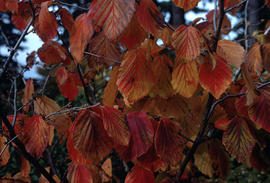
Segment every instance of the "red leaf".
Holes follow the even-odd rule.
[[[55,37],[57,34],[57,26],[58,26],[55,15],[54,14],[49,12],[48,9],[49,3],[51,3],[50,1],[46,1],[41,3],[41,9],[38,17],[35,23],[35,28],[38,35],[42,40],[42,41],[46,42],[51,39]]]
[[[112,0],[108,1],[100,0],[95,0],[91,5],[89,12],[93,18],[94,21],[97,25],[102,27],[105,35],[108,39],[113,40],[117,38],[127,26],[130,21],[135,10],[135,0]]]
[[[28,80],[27,80],[24,90],[24,94],[22,99],[22,103],[23,105],[27,103],[31,98],[32,100],[32,96],[34,92],[34,88],[33,81],[34,80],[30,79]],[[28,105],[23,109],[26,111],[30,110],[29,109],[29,105]]]
[[[137,17],[139,22],[146,31],[151,33],[155,35],[156,34],[158,34],[158,31],[165,27],[165,24],[163,16],[162,16],[157,7],[153,2],[152,0],[141,0],[137,9]]]
[[[88,167],[87,165],[75,162],[72,162],[69,167],[68,171],[67,176],[68,181],[74,183],[94,183],[91,171]]]
[[[117,144],[125,146],[128,146],[130,139],[131,134],[130,133],[127,123],[126,123],[124,114],[120,111],[108,106],[104,106],[102,111],[103,113],[103,120],[104,128],[109,136],[113,139],[114,143]]]
[[[196,7],[196,6],[200,0],[173,0],[173,1],[175,4],[177,6],[184,9],[184,11],[188,11]]]
[[[110,138],[108,136],[103,126],[102,122],[100,109],[96,107],[91,110],[82,110],[78,115],[73,124],[74,125],[72,133],[72,144],[73,142],[75,148],[81,153],[84,158],[91,161],[98,162],[100,161],[111,152],[112,148],[112,142]]]
[[[148,46],[148,41],[145,41],[142,46],[136,49],[131,50],[126,53],[123,61],[120,66],[118,76],[117,83],[119,91],[120,91],[124,98],[126,104],[131,104],[149,94],[149,93],[155,82],[155,77],[151,69],[151,61],[149,57],[150,55],[147,54]]]
[[[30,5],[28,4],[30,3],[23,2],[19,2],[18,7],[18,13],[16,14],[12,14],[12,19],[11,17],[12,22],[16,28],[17,28],[22,31],[23,30],[25,29],[32,16],[32,10]]]
[[[252,149],[253,148],[255,144],[255,140],[251,134],[248,126],[246,122],[243,118],[238,117],[234,117],[231,121],[225,132],[224,132],[222,141],[226,149],[232,156],[236,158],[238,162],[246,162],[248,156],[249,157],[250,156]]]
[[[16,0],[6,0],[6,1],[5,5],[8,10],[15,14],[19,13],[18,12],[18,1]]]
[[[184,25],[180,25],[173,34],[172,37],[172,44],[176,50],[176,55],[184,59],[190,60],[195,58],[200,55],[200,36],[198,30],[192,26],[188,26],[188,27]]]
[[[270,92],[263,90],[262,92],[261,90],[260,96],[257,97],[249,107],[248,111],[250,119],[263,128],[267,131],[270,132],[270,115],[269,117],[270,109]]]
[[[70,37],[69,41],[70,45],[70,50],[72,55],[77,62],[81,63],[83,56],[84,51],[89,41],[92,36],[94,31],[93,32],[92,22],[88,15],[89,14],[81,14],[81,15],[77,17],[70,33]]]
[[[160,122],[157,131],[155,135],[155,146],[158,156],[164,161],[172,165],[175,165],[181,160],[183,148],[185,144],[185,140],[177,133],[181,130],[180,129],[178,125],[172,121],[166,118],[163,118]]]
[[[199,75],[200,83],[202,87],[210,91],[217,100],[221,95],[227,88],[230,84],[232,80],[232,72],[230,68],[225,62],[222,58],[217,55],[215,55],[216,63],[214,70],[212,64],[208,63],[211,61],[209,61],[210,57],[206,57],[204,62],[200,67]]]
[[[127,175],[125,181],[125,183],[155,183],[155,178],[153,172],[152,172],[148,170],[146,170],[140,167],[135,165],[132,169]]]
[[[227,117],[223,117],[225,118],[222,118],[218,120],[214,123],[215,128],[219,129],[220,130],[226,131],[231,122],[232,121],[227,118]]]
[[[66,60],[67,58],[66,52],[65,49],[56,42],[52,41],[47,41],[49,42],[44,43],[41,48],[38,49],[38,55],[41,61],[42,61],[47,64],[57,64]]]
[[[247,62],[248,67],[249,71],[256,73],[261,74],[261,73],[263,69],[263,62],[261,54],[261,45],[258,43],[256,43],[254,44],[250,47],[246,56]]]
[[[195,61],[191,61],[185,62],[181,60],[181,63],[177,64],[174,69],[172,75],[172,80],[171,82],[174,89],[176,91],[181,95],[187,98],[192,97],[192,96],[194,93],[196,91],[199,80],[197,66]]]
[[[25,121],[25,126],[23,132],[23,136],[24,138],[23,142],[25,145],[26,150],[31,154],[34,155],[38,158],[42,156],[43,151],[45,150],[48,145],[51,145],[53,139],[54,133],[54,128],[45,123],[41,116],[37,115],[36,115],[26,120]]]
[[[128,114],[127,117],[128,122],[130,131],[131,131],[132,143],[133,141],[132,148],[132,160],[134,157],[138,157],[145,153],[146,153],[153,143],[154,130],[151,122],[148,118],[146,114],[143,112],[134,112]]]
[[[4,12],[8,11],[6,7],[6,0],[1,0],[0,3],[0,11],[3,12]]]
[[[60,8],[59,10],[59,14],[61,18],[61,21],[63,25],[68,31],[70,33],[72,29],[74,22],[74,20],[72,16],[67,9],[63,8]]]
[[[70,101],[74,100],[77,96],[79,92],[77,86],[77,79],[70,73],[64,68],[66,67],[61,67],[56,71],[55,78],[56,82],[63,96],[69,99],[69,101]]]

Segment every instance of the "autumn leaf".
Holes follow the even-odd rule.
[[[155,183],[155,178],[153,172],[150,171],[138,166],[134,166],[131,170],[127,175],[125,179],[125,183],[139,183],[137,182],[144,183]]]
[[[210,91],[217,100],[221,95],[228,87],[232,80],[232,72],[230,68],[220,56],[216,55],[215,54],[216,64],[214,70],[212,64],[209,63],[210,57],[205,57],[204,63],[200,66],[199,77],[201,86],[206,89]]]
[[[129,113],[127,116],[128,125],[131,133],[132,142],[133,142],[132,146],[132,150],[131,155],[133,160],[133,157],[138,157],[145,153],[146,153],[153,143],[154,130],[151,122],[148,118],[146,114],[143,112],[132,112],[134,113]]]
[[[135,0],[111,0],[107,1],[101,0],[96,0],[92,2],[89,12],[90,16],[93,16],[93,21],[94,19],[95,24],[102,27],[103,30],[105,35],[108,39],[113,40],[117,38],[123,31],[126,28],[130,21],[132,17],[135,10]]]
[[[172,75],[172,79],[171,83],[173,87],[173,89],[181,95],[187,98],[192,97],[197,88],[197,86],[199,82],[198,72],[196,62],[194,61],[184,62],[186,61],[181,60],[180,63],[179,63],[174,67]]]
[[[263,63],[263,66],[269,73],[270,69],[270,65],[269,61],[270,57],[270,52],[269,54],[270,50],[270,43],[268,43],[261,46],[262,59]]]
[[[102,122],[102,115],[100,110],[98,107],[87,110],[81,110],[73,123],[74,127],[73,126],[72,137],[72,142],[74,146],[80,153],[85,159],[95,162],[99,162],[100,161],[108,155],[112,149],[113,144],[110,137],[107,134],[107,133],[104,128]]]
[[[255,143],[255,141],[253,137],[250,132],[249,128],[245,119],[238,117],[234,117],[231,121],[223,135],[222,142],[224,145],[227,151],[234,157],[235,157],[238,162],[240,162],[244,163],[250,155],[253,147],[254,147]]]
[[[102,116],[103,120],[104,128],[109,136],[113,139],[115,145],[116,144],[126,146],[128,146],[130,139],[131,135],[128,126],[128,124],[126,123],[124,114],[120,111],[111,107],[107,106],[104,106],[102,109]]]
[[[123,96],[126,104],[131,104],[149,94],[149,93],[155,82],[156,82],[155,77],[151,69],[151,61],[149,57],[148,55],[147,57],[148,44],[146,40],[139,48],[131,50],[126,53],[119,69],[117,84],[119,90]]]
[[[6,4],[6,0],[2,0],[1,2],[0,0],[0,11],[2,12],[6,12],[7,10]]]
[[[68,31],[70,33],[72,29],[74,22],[74,20],[72,16],[67,9],[63,8],[59,8],[59,11],[58,11],[61,18],[61,21],[63,25]]]
[[[153,2],[152,0],[141,0],[137,9],[137,16],[138,20],[141,25],[145,30],[146,31],[151,33],[154,35],[158,34],[158,31],[165,27],[165,23],[164,18],[160,12],[159,11],[157,7]]]
[[[242,63],[243,63],[244,59],[244,53],[245,51],[243,47],[236,43],[232,41],[228,40],[219,40],[218,43],[217,50],[217,54],[225,60],[230,64],[237,68],[239,68]]]
[[[28,80],[27,80],[24,90],[24,94],[22,100],[22,104],[24,105],[32,99],[32,96],[34,92],[34,88],[33,81],[34,80],[30,79]],[[28,111],[29,109],[29,105],[27,105],[24,109],[24,111]]]
[[[232,121],[227,118],[227,117],[223,117],[225,118],[222,118],[218,120],[214,123],[215,128],[219,129],[220,130],[226,131],[231,122]]]
[[[23,135],[24,139],[23,142],[25,145],[26,150],[31,154],[36,156],[37,158],[41,157],[43,152],[46,148],[47,146],[51,145],[54,135],[54,128],[45,123],[41,116],[37,115],[34,115],[34,116],[24,121],[25,125],[23,131]]]
[[[200,55],[200,36],[198,30],[192,26],[190,26],[180,25],[172,35],[172,44],[173,46],[176,50],[176,56],[180,57],[184,59],[190,60],[194,59],[198,56]]]
[[[199,2],[201,1],[199,0],[173,0],[173,1],[175,4],[177,6],[184,9],[184,11],[188,11],[194,8],[195,8],[195,7],[198,3]]]
[[[261,73],[263,69],[263,63],[261,53],[261,45],[258,43],[254,43],[249,49],[247,54],[246,56],[247,64],[249,71],[256,73],[261,74]]]
[[[112,163],[111,158],[109,158],[102,164],[101,168],[105,171],[103,172],[102,173],[102,182],[109,182],[111,181],[112,173]]]
[[[167,118],[163,118],[159,123],[157,131],[155,135],[155,146],[158,156],[160,156],[161,160],[166,161],[168,164],[175,165],[180,161],[182,156],[182,152],[186,142],[178,133],[180,130],[179,125],[172,121]]]
[[[32,10],[30,4],[26,2],[19,2],[18,5],[18,13],[13,13],[11,18],[12,22],[16,28],[17,28],[22,31],[23,30],[25,29],[32,16]]]
[[[93,29],[92,24],[92,20],[89,16],[88,14],[80,14],[76,19],[71,30],[70,35],[69,44],[70,42],[70,51],[72,55],[77,62],[81,63],[83,56],[84,51],[94,32]]]
[[[5,0],[5,5],[8,10],[15,14],[19,13],[18,12],[18,1],[16,0]]]
[[[87,165],[76,162],[72,162],[69,166],[67,176],[68,181],[74,183],[94,183],[91,170],[90,169]]]
[[[5,151],[3,151],[3,154],[1,154],[0,159],[0,167],[3,166],[5,166],[8,162],[10,158],[9,148],[9,144],[6,149],[5,150]],[[4,150],[4,146],[5,146],[8,141],[7,141],[6,137],[1,134],[0,137],[0,147],[1,151],[3,150]]]
[[[51,39],[55,37],[57,34],[57,26],[58,26],[55,15],[54,14],[49,12],[48,9],[49,4],[50,6],[51,1],[41,2],[41,9],[35,23],[35,29],[38,35],[42,40],[42,41],[46,42]]]

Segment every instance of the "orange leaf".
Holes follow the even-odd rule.
[[[226,149],[232,156],[236,158],[238,162],[242,162],[242,163],[246,162],[248,156],[249,157],[250,156],[252,149],[253,148],[255,144],[255,140],[251,134],[248,126],[246,122],[243,118],[238,117],[234,117],[231,121],[229,125],[223,135],[222,143],[223,143]]]
[[[219,129],[220,130],[226,131],[226,130],[230,124],[231,123],[231,119],[230,121],[227,117],[223,117],[225,118],[222,118],[218,120],[214,123],[215,128]]]
[[[222,58],[217,55],[215,55],[216,62],[216,66],[213,70],[213,65],[209,63],[210,57],[206,57],[203,64],[200,67],[199,75],[200,83],[202,87],[210,91],[217,100],[221,95],[227,88],[230,84],[232,80],[232,72],[230,68],[225,62]]]
[[[68,172],[67,174],[67,178],[69,182],[76,183],[94,183],[91,171],[88,167],[87,165],[75,162],[72,162],[69,166]]]
[[[9,145],[8,145],[4,152],[3,153],[2,155],[1,153],[0,160],[0,167],[3,166],[5,166],[8,162],[10,158],[9,147]],[[5,136],[2,136],[0,133],[0,147],[1,151],[3,150],[5,145],[7,142],[7,140]]]
[[[115,144],[123,145],[124,146],[128,146],[130,139],[131,134],[130,133],[127,123],[126,123],[124,114],[120,111],[108,106],[104,106],[102,111],[103,113],[103,120],[104,128],[109,136],[112,138]]]
[[[184,11],[188,11],[196,7],[196,6],[200,0],[173,0],[173,1],[175,4],[177,6],[184,9]]]
[[[154,130],[151,122],[148,118],[146,114],[143,112],[132,112],[134,113],[130,113],[127,115],[127,119],[130,131],[131,131],[131,136],[133,144],[132,145],[132,160],[134,157],[138,157],[145,153],[146,153],[153,143]]]
[[[39,115],[44,116],[46,116],[54,112],[60,111],[61,109],[57,103],[53,100],[44,95],[42,96],[37,98],[34,102],[34,112]],[[68,131],[72,123],[71,119],[65,114],[58,114],[50,116],[46,120],[46,122],[50,125],[54,126],[58,134],[59,135],[64,137],[65,139],[68,135]]]
[[[57,26],[58,26],[55,15],[54,14],[49,12],[48,9],[49,4],[51,3],[50,1],[46,1],[41,3],[41,9],[38,17],[35,23],[35,29],[38,35],[42,40],[42,41],[46,42],[51,39],[55,37],[57,34]]]
[[[22,103],[23,105],[27,103],[31,98],[32,100],[32,96],[34,92],[34,88],[33,81],[34,80],[30,79],[28,80],[27,80],[24,90],[24,94],[22,99]],[[27,105],[24,109],[24,111],[28,111],[29,109],[29,105]]]
[[[59,10],[59,14],[61,18],[61,21],[63,25],[68,31],[70,33],[72,29],[74,22],[74,20],[72,16],[67,9],[63,8],[60,8]]]
[[[38,49],[38,55],[41,61],[47,64],[57,64],[66,60],[67,58],[66,52],[65,49],[56,42],[54,41],[49,41],[45,43],[44,43],[41,48]]]
[[[116,61],[121,60],[121,54],[119,45],[115,42],[108,40],[103,33],[100,33],[92,39],[91,40],[89,43],[89,47],[88,51],[91,53],[92,53],[106,57],[111,59],[118,60]],[[97,58],[99,57],[89,55],[88,60],[91,60],[91,62],[100,63],[104,63],[110,65],[115,65],[116,63],[103,58]]]
[[[236,43],[232,41],[228,40],[219,40],[218,43],[217,50],[217,54],[225,60],[230,64],[237,68],[243,63],[244,59],[244,53],[245,51],[243,47]]]
[[[151,69],[151,62],[149,57],[147,54],[148,45],[147,41],[145,42],[144,42],[142,46],[136,49],[131,50],[126,53],[123,61],[119,69],[119,72],[117,82],[118,88],[121,93],[123,95],[126,104],[131,104],[149,94],[149,93],[155,82],[155,78],[153,73]]]
[[[178,125],[172,121],[166,118],[162,118],[160,122],[157,131],[155,135],[155,146],[158,156],[164,161],[172,165],[175,165],[181,160],[182,154],[183,149],[185,144],[185,141],[178,133],[180,129]]]
[[[145,38],[147,35],[146,33],[139,23],[137,18],[137,14],[135,12],[130,22],[127,27],[123,32],[119,38],[119,41],[130,50],[134,48],[140,44]]]
[[[195,61],[191,61],[187,62],[181,61],[174,69],[172,75],[172,80],[171,82],[174,89],[175,90],[181,95],[187,98],[191,97],[194,93],[196,91],[199,80],[197,67]]]
[[[72,133],[72,144],[73,142],[75,148],[81,153],[84,158],[91,161],[98,162],[100,161],[111,152],[112,148],[112,142],[104,128],[102,122],[100,108],[96,107],[91,110],[82,110],[78,115],[73,124],[74,125]]]
[[[172,44],[176,50],[176,56],[180,57],[184,59],[191,60],[197,58],[200,54],[200,37],[199,33],[197,29],[191,26],[180,25],[172,35]]]
[[[262,72],[263,68],[262,58],[261,53],[261,45],[259,43],[255,43],[251,46],[253,47],[250,47],[246,56],[247,59],[248,69],[252,72],[260,74]]]
[[[146,31],[151,33],[155,35],[156,34],[158,34],[158,30],[159,31],[166,26],[165,25],[164,19],[162,15],[159,11],[157,7],[153,2],[152,0],[141,0],[137,9],[137,16],[138,20],[141,25]]]
[[[70,33],[70,37],[69,41],[70,45],[70,50],[72,55],[77,62],[81,63],[83,56],[84,51],[87,45],[93,34],[93,32],[92,21],[88,15],[89,14],[80,14],[76,19]]]
[[[150,171],[135,165],[127,175],[125,179],[125,183],[155,183],[155,178],[153,172]]]
[[[94,22],[99,26],[103,28],[104,33],[108,39],[113,40],[117,38],[127,26],[129,23],[132,17],[135,10],[135,0],[112,0],[108,1],[100,0],[96,0],[92,2],[89,12],[93,18]]]
[[[54,133],[54,128],[46,124],[42,117],[38,115],[36,115],[26,120],[25,121],[25,126],[23,132],[24,142],[26,150],[31,154],[36,156],[37,158],[41,157],[43,152],[49,144],[50,146],[51,144],[53,139]]]
[[[66,67],[61,67],[56,71],[55,75],[55,79],[58,86],[63,96],[69,99],[69,101],[73,101],[77,96],[79,92],[78,88],[77,87],[77,78],[75,77],[64,68]]]
[[[112,177],[112,163],[111,158],[108,158],[102,165],[102,166],[101,168],[105,171],[103,172],[102,173],[102,182],[110,182],[111,180],[112,179],[108,177]]]
[[[270,111],[270,92],[263,90],[258,97],[255,98],[253,102],[249,107],[248,111],[250,119],[263,128],[267,131],[270,132],[270,116],[268,115]]]
[[[221,32],[223,34],[228,34],[231,30],[231,24],[230,20],[225,13],[222,23]],[[206,16],[207,19],[208,29],[214,31],[214,17],[213,19],[214,15],[214,10],[212,10],[208,12]],[[220,12],[221,11],[217,10],[216,15],[216,22],[218,22],[220,16]]]
[[[114,102],[118,92],[118,89],[116,83],[118,72],[119,66],[115,66],[112,70],[110,74],[110,79],[106,86],[104,90],[104,93],[102,99],[103,99],[102,101],[103,105],[109,106],[113,106],[114,104]]]

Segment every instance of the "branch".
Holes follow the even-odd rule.
[[[89,89],[86,85],[84,81],[84,79],[82,75],[82,71],[81,66],[78,62],[77,66],[77,70],[79,74],[80,79],[84,89],[84,92],[87,103],[90,105],[92,104],[90,100],[89,99],[89,93],[90,93]]]
[[[39,163],[32,155],[27,152],[23,143],[17,138],[15,138],[16,136],[15,132],[13,128],[6,117],[4,117],[1,113],[1,115],[0,117],[3,122],[7,128],[8,129],[10,138],[14,139],[13,141],[26,159],[35,166],[40,173],[51,183],[56,183],[54,179],[52,177]]]
[[[247,0],[244,0],[242,1],[234,6],[233,6],[229,8],[225,9],[225,13],[227,13],[233,10],[234,9],[239,7],[245,3],[246,3]]]
[[[9,56],[4,64],[2,73],[0,75],[0,79],[1,79],[3,75],[7,70],[9,64],[12,60],[13,57],[20,45],[27,33],[27,32],[32,24],[34,19],[33,17],[32,17],[27,26],[20,37],[13,49],[11,51]]]
[[[4,39],[7,46],[7,47],[11,47],[10,46],[8,39],[5,34],[3,30],[2,31],[2,26],[0,26],[0,30],[1,34]]]
[[[79,9],[88,11],[89,9],[90,8],[86,8],[72,4],[66,3],[59,0],[54,1],[59,4],[60,4],[72,7]]]
[[[6,143],[4,147],[0,153],[0,158],[10,143],[12,142],[22,134],[20,133],[14,137]]]
[[[215,34],[215,42],[213,46],[214,50],[215,51],[217,47],[217,45],[221,31],[223,19],[224,19],[225,12],[224,11],[224,0],[220,0],[219,3],[219,18],[217,30]]]
[[[13,82],[14,84],[14,94],[13,105],[13,109],[14,113],[13,118],[12,127],[14,127],[16,122],[17,114],[17,104],[16,106],[17,98],[17,82],[15,77]]]
[[[121,61],[106,57],[104,57],[104,56],[89,52],[84,52],[85,54],[97,57],[98,58],[99,58],[113,62],[119,64],[121,64]]]

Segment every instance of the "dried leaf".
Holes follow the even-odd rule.
[[[8,145],[4,152],[3,153],[2,155],[1,153],[0,160],[0,167],[3,166],[5,166],[8,162],[10,158],[9,147],[9,145]],[[5,136],[2,136],[0,133],[0,147],[1,151],[3,150],[7,142],[8,142]]]
[[[261,74],[262,70],[263,70],[263,66],[261,53],[260,48],[261,50],[261,45],[258,43],[254,43],[249,49],[247,54],[246,57],[248,67],[249,71],[256,73]]]
[[[200,0],[173,0],[173,1],[175,4],[177,6],[184,9],[184,11],[188,11],[196,7],[198,3]]]
[[[104,172],[102,172],[102,182],[110,182],[111,180],[110,176],[111,178],[112,176],[112,163],[111,158],[109,158],[102,164],[101,168],[102,168]]]
[[[27,80],[24,90],[24,94],[22,99],[22,103],[23,105],[25,104],[32,99],[32,96],[34,92],[34,88],[33,81],[34,80],[31,79]],[[27,105],[23,110],[27,112],[29,109],[29,105]]]

